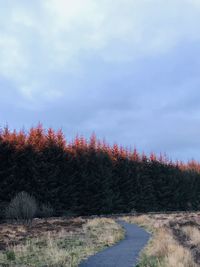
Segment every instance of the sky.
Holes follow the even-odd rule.
[[[36,0],[32,1],[22,0],[0,0],[0,127],[7,125],[12,129],[28,128],[41,122],[45,127],[62,128],[68,141],[78,134],[89,137],[94,131],[99,139],[104,138],[111,144],[115,142],[123,146],[132,147],[136,146],[139,151],[160,153],[165,153],[172,159],[188,160],[194,158],[200,161],[200,35],[200,0],[194,0],[78,0]]]

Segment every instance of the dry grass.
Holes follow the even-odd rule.
[[[74,219],[68,219],[68,220],[60,218],[51,218],[47,220],[43,219],[34,219],[34,220],[31,226],[27,225],[17,224],[12,224],[6,223],[0,224],[0,250],[4,250],[9,245],[17,244],[27,239],[40,237],[45,236],[51,231],[52,235],[57,235],[57,233],[63,230],[68,231],[66,232],[75,231],[83,226],[82,225],[87,222],[80,217],[78,217]]]
[[[87,220],[81,218],[77,218],[72,220],[52,219],[47,221],[43,220],[34,220],[32,227],[20,225],[13,225],[5,224],[0,225],[0,266],[13,267],[25,267],[29,266],[36,267],[62,267],[67,266],[71,267],[78,266],[81,260],[86,258],[107,246],[110,246],[119,240],[123,237],[123,230],[114,220],[106,218],[99,218]],[[200,214],[196,213],[186,214],[169,214],[147,215],[123,217],[127,222],[136,223],[145,228],[152,233],[152,238],[147,246],[141,254],[140,261],[137,267],[197,267],[192,249],[193,245],[200,246],[200,232],[198,226],[200,223]],[[175,227],[188,237],[190,246],[183,246],[175,237],[171,227],[171,222],[175,223]],[[188,226],[188,222],[194,223]]]
[[[189,237],[191,243],[195,245],[200,245],[200,230],[197,228],[193,226],[184,226],[186,227],[182,227],[183,232]]]
[[[152,241],[148,247],[146,249],[144,253],[150,257],[154,256],[153,257],[158,259],[158,263],[157,266],[174,267],[197,267],[197,266],[194,262],[191,254],[188,250],[179,245],[175,239],[174,239],[170,230],[166,228],[161,228],[159,229],[158,229]]]
[[[132,223],[137,224],[142,227],[143,227],[150,232],[154,231],[155,227],[154,226],[154,220],[151,219],[150,216],[146,215],[141,215],[137,216],[129,216],[122,218],[129,223]]]
[[[99,245],[103,244],[107,246],[109,246],[115,243],[121,239],[122,239],[124,235],[124,231],[113,219],[105,218],[100,218],[102,219],[97,219],[89,220],[83,227],[85,233],[89,233],[90,236],[98,236],[98,238],[97,242]]]
[[[192,251],[184,247],[174,238],[173,233],[170,227],[170,222],[187,222],[192,219],[195,222],[199,222],[199,214],[172,214],[146,215],[127,217],[125,217],[125,220],[131,223],[136,223],[141,226],[152,232],[153,234],[152,238],[147,246],[143,251],[141,255],[138,267],[196,267],[200,265],[196,264],[193,256]],[[200,243],[200,233],[191,226],[187,226],[182,229],[191,239],[194,244]]]
[[[86,221],[79,227],[70,230],[64,227],[58,231],[48,232],[44,236],[27,238],[26,239],[14,245],[8,245],[5,251],[0,251],[0,266],[18,266],[45,267],[43,266],[56,267],[64,267],[68,266],[73,267],[78,265],[82,259],[86,258],[107,246],[110,246],[121,239],[124,234],[122,229],[114,220],[101,218],[102,219],[93,219]]]

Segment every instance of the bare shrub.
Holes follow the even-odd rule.
[[[38,212],[39,217],[44,218],[48,218],[52,216],[54,212],[54,211],[51,205],[49,204],[42,204]]]
[[[34,197],[25,192],[20,192],[12,199],[6,210],[6,218],[10,220],[13,220],[24,223],[30,223],[34,217],[37,211],[37,206],[36,201]]]

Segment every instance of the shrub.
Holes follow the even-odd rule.
[[[64,210],[66,211],[62,211],[61,214],[62,217],[75,217],[79,215],[75,212],[70,210]]]
[[[47,204],[42,204],[38,212],[38,216],[42,218],[47,218],[52,216],[54,212],[54,211],[51,205],[49,203]]]
[[[136,209],[134,208],[132,208],[130,212],[130,213],[135,214],[137,213]]]
[[[0,204],[0,220],[5,219],[5,211],[7,204],[8,203],[3,202],[1,203]]]
[[[6,256],[8,261],[12,261],[15,260],[15,254],[13,250],[8,251],[6,252]]]
[[[12,199],[6,210],[6,218],[11,220],[15,220],[19,222],[28,223],[30,223],[34,217],[37,211],[37,206],[36,201],[34,197],[25,192],[20,192]]]

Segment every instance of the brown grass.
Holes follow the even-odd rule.
[[[125,235],[122,229],[113,219],[97,218],[99,219],[84,220],[79,218],[74,220],[50,220],[47,222],[40,220],[35,222],[35,225],[31,228],[27,228],[27,226],[15,225],[1,225],[2,229],[1,235],[4,239],[4,245],[6,240],[10,239],[8,243],[5,246],[4,251],[0,251],[0,266],[18,266],[23,267],[21,266],[41,267],[45,266],[54,267],[63,267],[69,266],[74,267],[78,265],[82,259],[84,259],[105,247],[110,246],[121,239]],[[13,245],[13,239],[18,241]]]
[[[182,231],[187,235],[190,240],[191,244],[200,244],[200,231],[192,226],[183,226],[191,221],[196,224],[200,223],[200,218],[199,213],[183,214],[169,214],[147,215],[125,217],[125,220],[131,223],[136,223],[141,226],[152,232],[153,236],[146,248],[145,248],[141,254],[140,262],[138,266],[143,267],[195,267],[199,266],[193,254],[193,251],[182,245],[176,238],[173,234],[171,227],[171,222],[178,224],[183,223],[179,227],[181,231]]]
[[[148,246],[146,251],[147,255],[153,256],[159,259],[159,261],[163,266],[170,267],[197,267],[197,266],[194,262],[191,254],[188,250],[179,245],[175,240],[170,230],[166,228],[160,228],[155,235],[152,243],[149,247]]]
[[[47,235],[50,231],[52,235],[56,234],[61,231],[64,230],[68,232],[73,231],[75,231],[81,227],[86,221],[80,217],[77,218],[73,219],[51,218],[47,220],[43,219],[34,219],[32,224],[30,227],[29,225],[15,224],[6,223],[0,224],[0,250],[4,250],[9,245],[19,244],[21,242],[27,239],[28,238],[36,238],[39,236],[41,237]]]
[[[197,228],[193,226],[184,226],[186,227],[182,227],[183,232],[187,235],[190,240],[191,243],[195,245],[200,245],[200,230]]]

